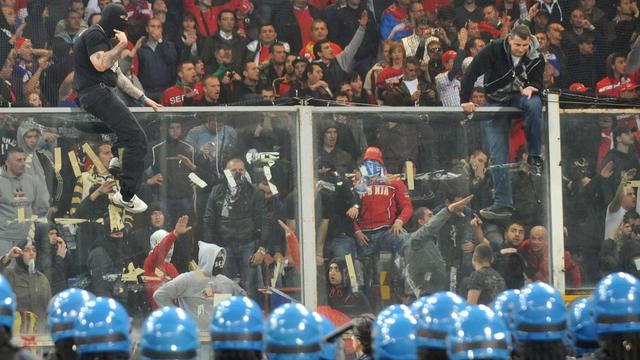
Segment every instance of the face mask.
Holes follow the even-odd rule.
[[[127,27],[127,20],[121,18],[121,16],[127,16],[127,13],[124,7],[120,4],[113,3],[106,6],[102,12],[102,17],[99,24],[103,29],[108,38],[114,37],[115,33],[113,30],[125,31]]]
[[[372,160],[365,160],[363,164],[366,170],[368,176],[382,176],[383,174],[383,169],[380,163],[376,161]]]
[[[212,271],[212,275],[215,276],[221,274],[222,274],[222,272],[224,264],[224,256],[222,255],[218,255],[215,260]]]

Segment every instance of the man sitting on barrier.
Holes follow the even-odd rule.
[[[466,72],[461,85],[461,101],[463,110],[467,113],[473,113],[477,106],[470,99],[474,84],[479,76],[484,75],[484,80],[488,106],[514,106],[523,110],[526,136],[529,147],[528,162],[533,173],[541,175],[543,166],[541,147],[542,135],[542,102],[539,94],[543,89],[542,79],[545,62],[544,57],[537,51],[538,43],[527,26],[519,25],[514,28],[506,40],[497,40],[486,46],[473,60]],[[513,204],[508,169],[504,168],[497,168],[491,171],[495,192],[493,205],[479,212],[486,219],[504,219],[512,216]],[[504,118],[494,118],[483,123],[493,165],[507,164],[509,147],[509,120]]]

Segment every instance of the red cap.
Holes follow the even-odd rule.
[[[585,92],[589,90],[584,84],[576,82],[576,83],[571,84],[569,88],[571,91],[578,92]]]
[[[21,37],[17,38],[15,43],[16,47],[16,49],[20,49],[28,39],[24,37]]]
[[[633,91],[637,89],[640,85],[632,82],[628,82],[621,85],[621,91]]]
[[[379,163],[384,164],[382,157],[382,153],[380,149],[376,147],[368,147],[364,153],[363,158],[365,160],[373,160],[379,162]]]
[[[442,64],[444,64],[448,62],[448,61],[456,58],[457,54],[456,52],[452,50],[448,50],[441,56],[441,60]]]

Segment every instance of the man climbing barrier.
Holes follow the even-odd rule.
[[[119,173],[120,190],[109,196],[112,203],[123,208],[132,213],[144,212],[148,206],[135,195],[140,186],[144,169],[144,160],[147,148],[146,136],[139,123],[124,103],[112,92],[116,86],[125,93],[157,111],[162,106],[146,97],[142,91],[134,86],[119,68],[118,61],[122,52],[129,45],[125,32],[127,25],[127,12],[121,4],[109,4],[103,10],[101,20],[83,32],[74,43],[75,76],[73,86],[77,94],[77,100],[81,107],[104,122],[118,137],[112,149],[113,157],[108,169],[113,173]],[[125,149],[121,159],[119,153],[120,148]],[[116,44],[112,46],[112,39],[116,39]]]

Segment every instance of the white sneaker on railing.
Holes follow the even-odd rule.
[[[123,208],[127,211],[133,213],[141,213],[147,210],[147,204],[135,195],[128,201],[123,200],[121,193],[119,191],[110,195],[111,202],[115,205]]]

